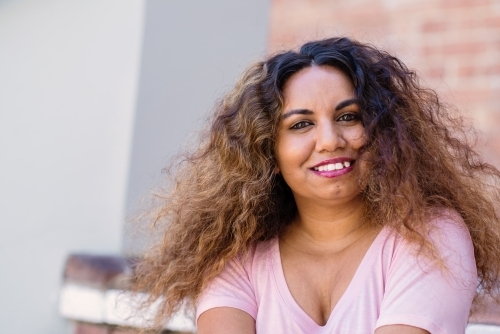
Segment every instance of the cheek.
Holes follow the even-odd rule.
[[[349,142],[351,147],[355,150],[359,150],[361,147],[365,145],[367,141],[367,137],[365,129],[361,126],[359,127],[353,128],[348,131],[345,135],[345,137],[348,141]]]
[[[278,165],[282,170],[291,167],[296,167],[301,164],[305,162],[309,157],[311,152],[311,146],[309,142],[303,138],[285,138],[279,142],[276,148],[276,153]]]

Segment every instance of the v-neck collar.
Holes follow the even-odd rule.
[[[383,239],[386,234],[386,227],[383,227],[375,238],[363,257],[350,283],[332,311],[325,325],[321,326],[314,321],[298,304],[291,293],[286,282],[282,265],[279,244],[279,238],[276,238],[272,247],[272,268],[277,288],[280,295],[286,307],[305,329],[309,329],[314,328],[318,330],[328,328],[335,319],[337,314],[342,309],[349,307],[350,301],[361,291],[357,287],[361,286],[366,278],[369,267],[373,262],[373,258],[379,253],[378,251],[382,244]]]

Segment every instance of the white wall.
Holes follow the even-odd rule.
[[[100,253],[116,253],[120,251],[123,214],[140,56],[144,2],[140,0],[2,0],[0,4],[0,326],[1,333],[69,333],[69,326],[57,313],[57,297],[65,257],[69,252],[80,251]]]
[[[256,0],[246,1],[224,0],[205,1],[189,0],[181,1],[147,0],[144,33],[143,53],[140,76],[127,197],[127,208],[133,212],[139,200],[149,189],[158,185],[161,179],[160,170],[167,165],[170,158],[185,145],[186,139],[197,136],[193,131],[202,127],[204,118],[217,99],[233,86],[243,70],[251,63],[262,58],[266,51],[269,14],[269,0]],[[125,252],[140,252],[142,244],[146,238],[136,231],[137,225],[125,231],[123,246]]]

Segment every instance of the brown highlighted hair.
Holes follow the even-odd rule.
[[[216,106],[210,120],[210,127],[204,134],[196,151],[185,155],[177,167],[169,189],[162,190],[156,194],[157,205],[150,213],[163,238],[154,246],[137,269],[137,289],[148,292],[152,301],[160,298],[162,302],[155,323],[161,324],[183,305],[194,306],[201,291],[223,268],[227,262],[256,242],[278,236],[294,217],[297,209],[290,190],[282,178],[274,173],[276,163],[274,146],[283,100],[283,87],[288,78],[302,69],[311,66],[333,66],[347,74],[354,84],[368,141],[364,148],[369,170],[363,195],[368,219],[375,225],[389,225],[408,240],[429,248],[429,256],[435,256],[424,234],[430,213],[443,209],[457,212],[466,224],[472,238],[480,285],[484,292],[493,294],[498,290],[500,266],[500,222],[496,208],[500,206],[499,170],[481,160],[468,139],[470,131],[461,118],[440,102],[434,91],[422,87],[416,74],[395,57],[370,45],[360,43],[347,38],[333,38],[304,44],[299,50],[281,53],[250,66],[231,92]]]

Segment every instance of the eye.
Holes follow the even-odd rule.
[[[308,121],[300,121],[298,122],[293,124],[290,128],[295,130],[302,129],[308,126],[312,125],[312,123]]]
[[[358,120],[360,119],[360,115],[357,113],[346,113],[342,115],[336,120],[339,121],[348,122]]]

